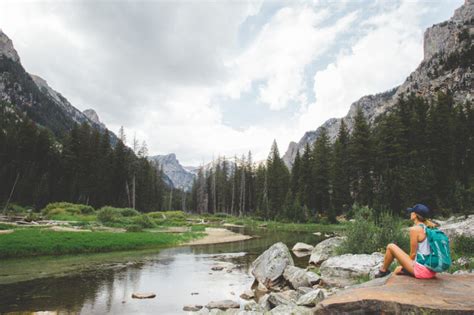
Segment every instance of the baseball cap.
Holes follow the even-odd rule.
[[[430,209],[425,205],[421,204],[417,204],[410,208],[408,208],[405,210],[409,213],[414,212],[424,217],[425,217],[429,216],[430,212]]]

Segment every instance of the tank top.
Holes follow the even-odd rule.
[[[424,241],[418,242],[417,254],[421,254],[424,256],[429,255],[431,251],[430,252],[430,248],[427,235],[426,234],[426,226],[423,224],[419,224],[424,227],[425,237]]]

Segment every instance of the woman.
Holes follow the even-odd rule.
[[[389,267],[395,258],[401,264],[395,269],[394,273],[399,275],[402,274],[408,274],[420,279],[427,279],[435,277],[436,273],[417,261],[423,261],[423,255],[430,255],[430,248],[425,231],[426,227],[435,227],[436,225],[425,217],[429,216],[430,211],[428,207],[422,204],[418,204],[411,208],[406,209],[410,214],[410,219],[415,223],[410,229],[410,256],[395,244],[389,244],[386,249],[383,266],[375,276],[377,278],[383,277],[390,274]]]

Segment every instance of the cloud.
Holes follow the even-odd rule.
[[[315,4],[301,1],[263,3],[254,1],[211,2],[193,1],[93,2],[76,0],[65,2],[0,1],[0,26],[13,41],[27,71],[39,75],[81,110],[92,107],[111,130],[116,131],[123,124],[130,140],[134,135],[148,143],[150,154],[176,153],[182,164],[203,164],[220,154],[228,156],[245,154],[251,149],[256,160],[266,158],[272,141],[276,137],[282,154],[289,140],[296,140],[307,130],[314,129],[330,117],[344,115],[353,101],[366,94],[380,92],[399,84],[421,59],[422,39],[420,17],[424,13],[422,4],[379,1],[346,2],[320,1]],[[244,129],[231,123],[225,115],[224,106],[238,106],[243,102],[249,103],[245,107],[254,122]],[[267,119],[272,112],[281,114],[275,119]],[[444,20],[446,15],[438,16],[429,22]],[[435,3],[432,7],[447,8]]]
[[[314,75],[314,86],[315,102],[309,105],[306,111],[300,118],[300,125],[305,130],[313,130],[330,117],[341,117],[346,114],[351,103],[365,95],[379,93],[392,88],[402,83],[409,73],[415,69],[423,57],[422,44],[422,30],[419,25],[424,9],[421,3],[405,1],[393,7],[383,8],[383,13],[371,17],[360,23],[359,28],[364,32],[348,50],[340,51],[335,61],[327,65],[327,67]]]
[[[234,74],[234,78],[230,80],[225,89],[230,97],[239,98],[242,93],[249,91],[254,83],[258,82],[258,101],[267,104],[273,110],[279,110],[286,107],[292,101],[301,101],[305,99],[305,82],[304,74],[305,68],[326,51],[330,49],[338,35],[349,27],[354,21],[357,15],[355,12],[351,13],[329,26],[320,26],[330,15],[329,10],[316,11],[313,7],[305,5],[298,5],[294,7],[285,7],[279,10],[262,29],[248,48],[239,56],[228,63]]]

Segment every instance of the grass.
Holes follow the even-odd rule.
[[[19,229],[11,234],[1,235],[0,240],[0,258],[9,258],[30,256],[51,255],[56,255],[118,251],[153,248],[175,245],[201,236],[201,233],[184,233],[180,234],[139,232],[121,233],[97,232],[59,232],[33,228]]]

